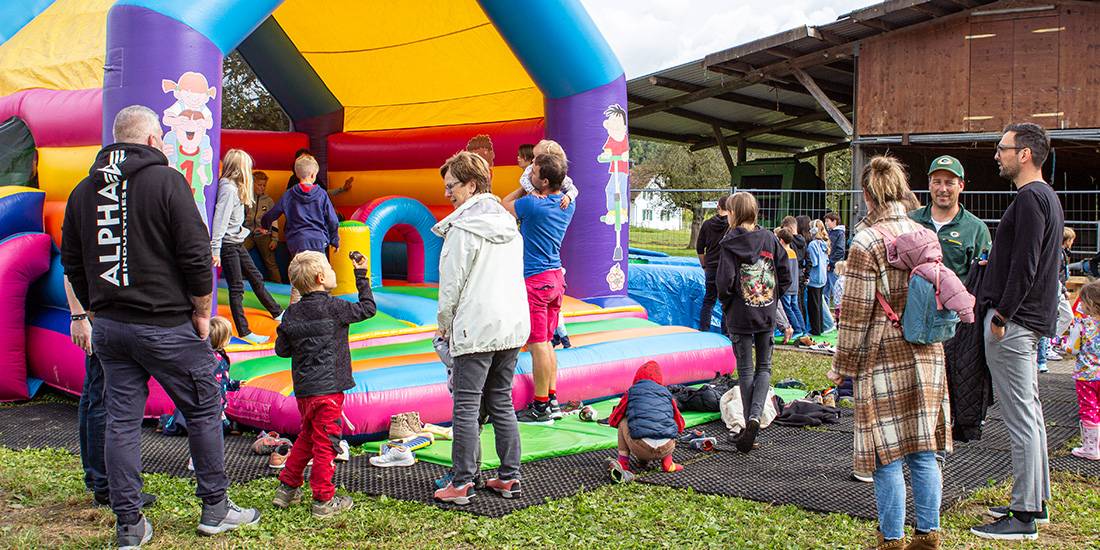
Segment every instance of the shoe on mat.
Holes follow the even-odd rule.
[[[122,525],[120,524],[116,526],[116,542],[120,550],[127,550],[140,548],[144,544],[149,542],[153,536],[153,529],[152,525],[144,515],[140,515],[139,521],[132,525]]]
[[[989,524],[973,527],[970,531],[975,535],[982,538],[998,540],[1036,540],[1038,536],[1036,521],[1024,522],[1009,514]]]
[[[110,507],[110,497],[109,492],[97,492],[93,494],[95,506]],[[140,495],[142,508],[146,508],[151,506],[156,502],[157,498],[155,495],[141,491]]]
[[[617,483],[630,483],[635,479],[635,475],[629,468],[623,467],[617,458],[609,458],[608,461],[609,474],[612,480]]]
[[[350,462],[350,448],[349,443],[345,440],[341,440],[339,443],[340,448],[340,452],[335,456],[334,461],[337,462]]]
[[[443,488],[452,483],[454,475],[452,470],[448,470],[445,474],[433,482],[437,490]],[[474,487],[476,491],[486,487],[486,482],[479,471],[474,476]]]
[[[556,398],[549,401],[549,409],[550,417],[554,420],[559,420],[564,417],[564,413],[562,408],[557,399]]]
[[[1063,361],[1063,356],[1053,351],[1047,351],[1046,356],[1047,361]]]
[[[486,481],[485,486],[489,489],[501,495],[503,498],[510,499],[518,497],[521,491],[521,485],[519,480],[502,480],[498,478],[491,478]]]
[[[863,483],[873,483],[874,481],[872,474],[864,472],[852,471],[850,475],[851,480]]]
[[[760,426],[759,420],[755,418],[750,418],[747,422],[745,427],[736,443],[737,450],[743,453],[748,453],[753,449]]]
[[[517,421],[522,423],[544,425],[552,425],[554,421],[551,415],[550,408],[548,405],[542,408],[538,407],[533,401],[529,406],[522,410],[517,412]]]
[[[277,489],[274,497],[271,503],[278,508],[285,509],[292,505],[301,503],[301,489],[298,487],[292,487],[280,481],[280,485]]]
[[[260,511],[251,508],[242,509],[227,497],[219,503],[214,505],[202,504],[202,515],[197,530],[200,535],[210,536],[235,529],[241,526],[258,524],[260,517]]]
[[[285,444],[276,448],[269,456],[268,467],[272,469],[283,469],[288,459],[292,445]]]
[[[273,431],[269,432],[265,432],[261,431],[251,446],[253,453],[260,455],[269,455],[282,445],[292,443],[289,439],[281,437],[278,433]]]
[[[995,519],[1000,519],[1010,515],[1010,510],[1008,506],[995,506],[988,509],[985,514]],[[1046,503],[1044,503],[1041,512],[1035,515],[1035,523],[1038,525],[1050,524],[1049,513],[1049,509]]]
[[[269,336],[259,335],[255,333],[251,333],[240,338],[252,344],[257,345],[266,343],[270,338]]]
[[[388,467],[411,466],[416,462],[415,455],[409,448],[403,445],[391,446],[387,447],[384,453],[378,456],[373,456],[369,458],[370,464],[377,467]]]
[[[1049,369],[1046,363],[1045,363],[1038,364],[1037,369],[1038,373],[1048,373]]]
[[[312,508],[312,515],[317,518],[328,518],[352,508],[353,504],[351,496],[341,495],[335,496],[327,501],[314,501]]]
[[[458,505],[468,505],[471,499],[476,495],[473,482],[468,482],[457,489],[452,483],[448,483],[445,487],[434,492],[433,497],[437,500]]]

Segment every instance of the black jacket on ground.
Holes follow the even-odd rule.
[[[773,232],[758,228],[752,231],[737,227],[728,232],[721,242],[721,254],[717,273],[716,284],[723,311],[726,328],[732,334],[750,334],[774,330],[777,302],[792,282],[787,253]]]
[[[193,310],[192,297],[210,295],[214,287],[209,233],[197,209],[190,186],[179,172],[169,166],[162,151],[144,145],[121,143],[108,146],[100,151],[87,177],[76,186],[68,198],[62,229],[61,261],[76,296],[85,307],[99,316],[121,322],[172,327],[188,322]]]
[[[720,252],[719,250],[721,241],[729,228],[727,218],[716,215],[704,221],[700,228],[697,238],[696,254],[705,254],[704,261],[704,269],[708,271],[715,271],[718,267]]]
[[[1021,188],[998,224],[984,279],[978,294],[978,303],[995,309],[1003,317],[1043,336],[1055,336],[1058,299],[1060,294],[1059,271],[1064,220],[1062,207],[1054,190],[1046,182],[1036,181]]]
[[[300,301],[288,307],[278,328],[275,349],[276,355],[292,358],[291,368],[295,397],[304,397],[340,393],[355,386],[352,374],[349,343],[349,325],[371,318],[376,314],[376,305],[365,270],[355,269],[355,275],[359,302],[351,302],[335,297],[324,291],[316,291],[303,295]]]
[[[984,318],[987,308],[978,303],[975,307],[975,315],[979,322],[973,323],[959,323],[954,337],[944,343],[948,388],[951,411],[953,440],[961,441],[981,440],[982,435],[982,424],[994,400],[990,372],[986,363],[984,348]],[[973,294],[980,288],[987,266],[979,266],[979,259],[975,259],[969,269],[965,283],[967,290]]]

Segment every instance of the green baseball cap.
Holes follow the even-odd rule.
[[[930,175],[934,172],[940,170],[945,170],[954,174],[960,178],[966,179],[964,169],[960,161],[954,157],[949,155],[944,155],[937,158],[932,162],[928,171],[928,175]]]

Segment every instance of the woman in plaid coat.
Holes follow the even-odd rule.
[[[943,349],[941,344],[919,345],[906,341],[900,328],[892,326],[875,294],[880,293],[900,316],[906,303],[909,272],[888,266],[883,237],[872,225],[893,236],[922,228],[908,218],[904,200],[910,192],[903,166],[893,157],[875,156],[862,172],[862,186],[870,214],[859,226],[849,251],[837,349],[830,379],[853,378],[855,398],[854,470],[873,473],[879,520],[879,548],[894,549],[937,548],[942,480],[934,452],[950,449],[950,424]],[[917,533],[911,545],[905,546],[904,531],[906,489],[901,465],[903,461],[910,467],[917,519]]]

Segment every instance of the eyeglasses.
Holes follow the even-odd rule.
[[[1010,150],[1018,150],[1025,149],[1028,147],[1020,146],[1008,146],[1000,144],[995,145],[995,151],[999,153]]]

